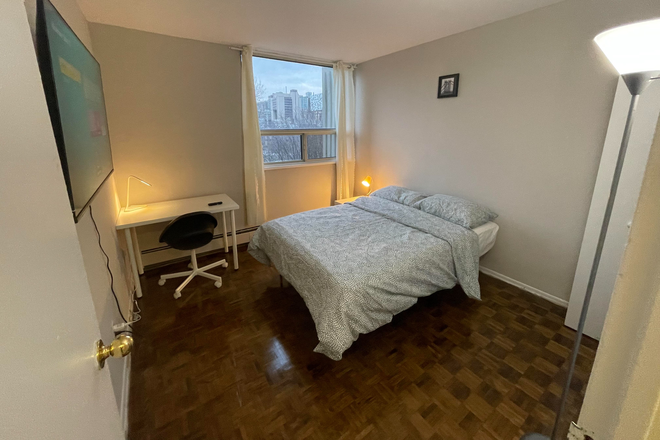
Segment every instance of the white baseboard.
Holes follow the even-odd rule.
[[[564,300],[546,292],[531,286],[487,268],[480,266],[480,271],[487,275],[505,282],[544,299],[562,307],[567,308],[568,306],[568,301]]]

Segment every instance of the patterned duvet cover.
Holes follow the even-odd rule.
[[[351,203],[296,214],[267,222],[257,230],[248,248],[251,255],[264,264],[273,265],[285,279],[289,281],[305,301],[315,323],[319,342],[314,351],[324,354],[334,360],[340,360],[342,355],[361,334],[368,333],[391,321],[394,315],[414,305],[418,299],[460,284],[467,295],[475,299],[480,299],[478,279],[479,256],[477,235],[471,230],[413,208],[391,201],[374,197],[362,197]]]

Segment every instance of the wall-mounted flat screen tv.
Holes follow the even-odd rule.
[[[113,165],[103,91],[99,64],[51,3],[47,0],[37,0],[36,39],[37,55],[47,103],[75,221],[77,221],[105,181],[113,171]]]

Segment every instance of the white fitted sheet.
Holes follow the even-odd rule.
[[[479,251],[479,255],[480,257],[487,253],[494,245],[499,227],[498,225],[493,222],[488,222],[472,230],[478,235]]]

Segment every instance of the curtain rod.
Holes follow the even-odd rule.
[[[253,52],[254,56],[280,60],[297,62],[316,65],[324,67],[333,67],[334,62],[322,59],[300,55],[281,52],[271,51],[258,49],[254,48]],[[242,52],[242,47],[238,46],[229,46],[230,49]],[[353,64],[346,64],[354,69],[358,66]]]

